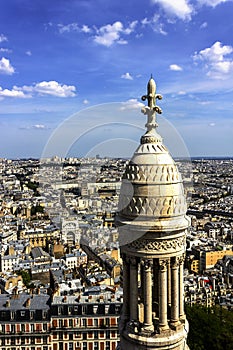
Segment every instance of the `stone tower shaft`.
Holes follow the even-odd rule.
[[[156,113],[162,113],[160,107],[156,106],[156,99],[162,99],[161,95],[156,94],[156,85],[152,77],[148,83],[146,95],[141,98],[148,101],[148,105],[141,110],[148,118],[146,125],[147,131],[141,138],[141,142],[127,166],[123,176],[119,202],[119,210],[116,220],[118,226],[123,264],[123,285],[124,295],[123,310],[120,322],[121,350],[168,349],[182,350],[186,348],[187,324],[184,312],[183,283],[183,268],[185,253],[186,231],[190,223],[186,215],[186,203],[181,176],[174,161],[162,141],[161,137],[157,132]]]

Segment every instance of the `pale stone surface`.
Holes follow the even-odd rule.
[[[143,100],[148,100],[148,106],[143,109],[143,113],[147,115],[148,119],[146,126],[147,130],[141,139],[141,143],[127,166],[123,178],[119,202],[119,212],[116,219],[118,227],[124,269],[123,273],[124,307],[120,322],[121,350],[169,349],[180,350],[188,349],[186,343],[188,324],[185,318],[183,304],[183,267],[185,250],[186,232],[189,222],[186,216],[186,203],[182,181],[176,165],[167,149],[163,144],[161,136],[156,132],[156,112],[161,114],[161,109],[155,105],[156,99],[163,98],[156,94],[156,86],[152,77],[148,84],[147,95],[143,96]]]

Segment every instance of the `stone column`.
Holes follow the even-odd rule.
[[[125,254],[122,258],[123,260],[123,318],[125,319],[129,319],[129,315],[130,315],[129,311],[130,293],[130,283],[129,285],[130,279],[130,270],[129,259],[128,259]]]
[[[153,311],[155,315],[158,314],[158,310],[159,294],[159,268],[158,261],[157,259],[153,259]]]
[[[185,260],[184,256],[183,256],[179,258],[179,315],[181,319],[185,317],[184,308],[184,287],[183,278],[183,274],[184,258]]]
[[[168,295],[168,306],[171,306],[171,274],[170,259],[168,259],[167,272],[167,289],[168,293],[167,291]]]
[[[151,273],[152,261],[153,260],[149,259],[148,260],[144,260],[144,330],[151,331],[153,331],[152,314],[152,275]]]
[[[166,329],[168,328],[167,319],[167,268],[168,260],[159,260],[159,329],[161,330]]]
[[[140,265],[140,274],[141,286],[140,284],[141,293],[140,298],[141,296],[141,303],[144,303],[144,288],[145,290],[144,281],[144,265],[143,260]]]
[[[137,268],[138,266],[136,258],[130,258],[130,287],[129,285],[130,293],[130,320],[138,321],[138,270]]]
[[[177,258],[173,258],[171,262],[171,320],[172,324],[176,324],[179,320],[179,281],[178,274],[179,262]]]

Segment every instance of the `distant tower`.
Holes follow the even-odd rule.
[[[157,133],[156,113],[162,113],[160,107],[156,106],[156,99],[162,99],[161,95],[156,94],[156,85],[152,76],[147,85],[147,95],[143,96],[142,100],[148,100],[148,105],[141,110],[148,117],[146,133],[141,137],[141,143],[127,166],[123,177],[119,203],[119,210],[116,220],[118,226],[121,249],[121,254],[123,261],[123,285],[124,293],[123,310],[120,321],[120,350],[169,349],[180,350],[188,349],[186,342],[188,327],[184,311],[183,282],[183,267],[185,254],[186,232],[190,222],[186,216],[186,203],[182,181],[176,165],[167,149],[163,144],[161,136]]]

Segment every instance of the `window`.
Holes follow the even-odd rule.
[[[87,350],[87,343],[85,342],[83,342],[83,345],[82,350]],[[110,350],[110,349],[109,348],[109,350]]]
[[[111,331],[111,338],[115,338],[115,331]]]
[[[110,350],[110,341],[106,341],[106,349],[104,350]]]
[[[110,330],[106,330],[106,339],[110,339]]]
[[[87,320],[86,319],[82,319],[82,324],[85,328],[87,325]]]
[[[94,342],[94,350],[99,350],[99,343],[98,342]]]
[[[20,316],[23,317],[25,316],[25,311],[20,311]]]
[[[73,350],[73,343],[71,342],[70,341],[68,349],[71,350]]]
[[[73,327],[73,320],[71,319],[69,319],[69,327]]]

